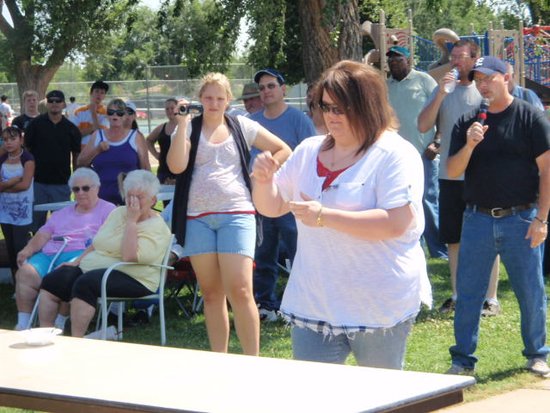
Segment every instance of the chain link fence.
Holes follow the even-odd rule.
[[[183,66],[159,66],[157,67],[147,67],[145,79],[125,81],[113,81],[105,80],[110,87],[105,103],[116,97],[133,101],[137,107],[138,115],[138,123],[141,131],[146,134],[159,124],[165,122],[164,105],[167,98],[185,98],[191,101],[197,101],[196,95],[201,79],[189,79],[187,71]],[[51,82],[47,90],[59,89],[64,92],[68,105],[70,97],[75,97],[75,101],[83,106],[89,102],[89,91],[92,81],[84,82]],[[233,96],[237,98],[241,96],[244,85],[251,82],[256,69],[241,64],[231,65],[227,74],[230,79]],[[308,110],[305,101],[307,85],[301,83],[296,85],[287,85],[287,92],[285,100],[291,105],[303,111]],[[17,85],[13,83],[0,84],[0,94],[7,95],[14,111],[19,114],[21,110]],[[234,100],[230,106],[244,109],[242,101]]]

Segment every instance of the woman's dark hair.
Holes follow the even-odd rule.
[[[389,102],[386,83],[380,71],[366,64],[348,60],[344,60],[335,64],[324,72],[315,88],[315,96],[314,101],[322,107],[323,94],[329,94],[334,103],[344,110],[354,134],[362,143],[357,153],[365,152],[385,130],[390,129],[398,130],[399,123]],[[323,146],[324,151],[334,146],[334,139],[329,135]]]

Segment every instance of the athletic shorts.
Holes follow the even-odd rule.
[[[446,180],[439,180],[439,238],[441,242],[448,244],[455,244],[460,242],[463,216],[466,205],[463,198],[464,186],[464,181]]]

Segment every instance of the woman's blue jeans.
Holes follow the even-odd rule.
[[[393,369],[403,369],[407,339],[414,320],[409,319],[391,328],[384,329],[379,328],[369,332],[361,332],[349,334],[328,335],[306,328],[293,326],[291,332],[294,359],[300,360],[340,364],[345,362],[349,354],[353,352],[358,365],[362,366]]]

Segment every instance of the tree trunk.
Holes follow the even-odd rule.
[[[340,18],[341,30],[339,40],[339,53],[340,59],[349,59],[358,61],[362,61],[362,41],[359,12],[358,7],[358,0],[345,1],[340,7]]]
[[[28,60],[16,62],[15,73],[20,97],[22,97],[23,92],[27,90],[35,90],[39,96],[39,101],[45,97],[47,88],[60,66],[61,65],[40,66],[42,65],[31,65]]]
[[[298,6],[301,26],[301,33],[303,48],[303,63],[306,83],[310,84],[317,80],[323,71],[338,61],[338,50],[333,46],[329,30],[322,24],[324,0],[299,0]]]
[[[358,6],[358,0],[340,2],[335,10],[326,10],[327,4],[327,0],[299,0],[298,5],[301,27],[301,33],[303,48],[303,61],[306,83],[310,84],[319,78],[322,72],[340,60],[345,59],[361,60],[361,41]],[[334,28],[327,27],[326,23],[329,19],[325,18],[324,12],[333,15],[332,21],[336,22]],[[332,40],[337,36],[338,41]]]

